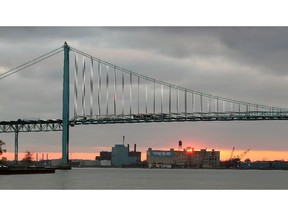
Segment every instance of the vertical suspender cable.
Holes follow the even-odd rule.
[[[208,111],[210,114],[211,110],[211,97],[209,97],[208,100]]]
[[[140,78],[138,75],[138,116],[140,112]]]
[[[124,80],[125,82],[124,78],[124,74],[122,71],[122,116],[124,116]]]
[[[179,112],[179,90],[177,87],[177,92],[176,101],[177,111],[177,115]]]
[[[109,67],[110,66],[106,65],[106,116],[108,116],[109,110],[109,106],[108,108],[109,103],[108,98],[109,100]]]
[[[161,84],[161,114],[164,114],[163,113],[163,84]],[[163,116],[164,115],[162,115],[162,116]]]
[[[153,92],[154,90],[153,97],[153,114],[155,114],[155,106],[156,108],[155,101],[156,103],[155,99],[156,101],[155,96],[155,79],[153,83],[154,83],[154,87],[153,90],[154,88]]]
[[[91,67],[90,82],[90,115],[92,118],[93,114],[93,104],[94,88],[93,84],[94,82],[94,77],[93,72],[94,74],[93,67],[93,60],[91,56]]]
[[[113,99],[114,105],[114,115],[116,116],[117,109],[115,108],[117,108],[116,105],[116,81],[117,77],[116,72],[117,74],[116,69],[116,67],[114,67],[114,95]]]
[[[184,100],[185,110],[185,118],[187,114],[187,91],[185,88],[185,100],[184,98],[185,102]]]
[[[133,82],[132,77],[132,73],[130,73],[130,89],[129,87],[130,93],[130,117],[131,119],[132,111],[132,80]]]
[[[193,109],[195,113],[196,111],[196,96],[194,92],[193,94],[193,102],[194,106]]]
[[[85,113],[85,81],[86,83],[85,76],[85,72],[86,68],[85,61],[85,57],[83,57],[83,61],[82,74],[83,79],[82,92],[82,116],[83,116],[87,115]]]
[[[200,111],[202,114],[203,110],[203,105],[202,94],[200,94]]]
[[[171,116],[171,84],[169,87],[169,116]]]
[[[216,106],[217,108],[216,109],[217,115],[219,111],[219,100],[217,96],[217,98],[216,101],[217,99],[216,104],[217,102]]]
[[[146,77],[146,85],[145,98],[145,111],[147,115],[148,109],[147,111],[147,106],[148,92],[147,79]]]
[[[195,104],[195,100],[194,102],[195,95],[194,97],[194,92],[192,92],[191,97],[192,97],[191,100],[192,104],[191,109],[192,107],[192,113],[196,112],[195,111],[195,106],[194,108]]]
[[[101,115],[101,64],[102,63],[98,62],[98,98],[97,96],[98,102],[98,115]]]
[[[74,85],[74,118],[77,118],[78,114],[77,113],[77,97],[78,91],[77,93],[78,89],[78,55],[75,51],[75,70]]]

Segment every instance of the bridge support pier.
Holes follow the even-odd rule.
[[[15,150],[14,156],[14,160],[15,164],[18,164],[18,137],[19,131],[15,131],[15,148],[14,152]]]
[[[64,44],[64,58],[63,79],[63,85],[62,112],[63,127],[62,134],[62,162],[59,168],[61,168],[65,169],[70,167],[69,163],[68,165],[69,159],[69,89],[69,52],[70,48],[66,42]]]

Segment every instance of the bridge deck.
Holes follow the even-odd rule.
[[[85,124],[106,124],[129,123],[133,123],[156,122],[172,122],[195,121],[243,121],[266,120],[288,120],[288,112],[266,112],[254,111],[252,112],[233,112],[217,113],[213,112],[209,113],[179,113],[163,114],[165,113],[154,114],[150,113],[146,114],[117,115],[113,115],[93,116],[94,117],[87,116],[83,117],[79,116],[77,118],[70,121],[70,126]]]
[[[208,113],[170,113],[172,114],[160,113],[156,114],[150,113],[145,114],[117,115],[86,116],[79,116],[76,118],[70,120],[70,126],[80,125],[95,124],[113,124],[132,123],[167,122],[201,121],[243,121],[276,120],[288,120],[288,112],[273,112],[254,111],[250,112],[232,112],[218,113],[214,112]],[[6,121],[0,121],[0,133],[28,132],[39,132],[58,131],[62,131],[63,124],[61,119],[51,120],[28,120]]]
[[[51,120],[20,120],[20,119],[16,121],[1,121],[0,124],[0,133],[4,133],[21,132],[40,132],[57,131],[61,131],[62,129],[62,121],[61,119]]]

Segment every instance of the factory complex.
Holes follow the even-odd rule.
[[[182,143],[180,140],[178,149],[162,150],[153,150],[150,147],[147,152],[147,162],[149,168],[218,168],[220,165],[220,151],[215,151],[213,148],[210,152],[206,149],[202,149],[198,151],[194,150],[195,149],[191,147],[183,148],[182,150]]]
[[[101,151],[99,156],[96,157],[96,160],[100,166],[105,166],[105,167],[109,166],[118,167],[132,166],[136,166],[141,164],[141,152],[137,151],[136,148],[136,144],[134,144],[134,148],[133,151],[130,151],[130,145],[125,146],[124,144],[117,144],[113,147],[111,152],[107,151]]]
[[[96,156],[95,160],[72,160],[70,165],[81,167],[87,166],[106,167],[137,167],[160,168],[218,168],[220,164],[220,151],[215,151],[213,148],[210,152],[206,149],[202,149],[198,151],[194,150],[192,147],[182,148],[182,143],[183,142],[179,141],[178,149],[163,150],[159,150],[150,148],[146,151],[146,160],[144,161],[141,160],[141,152],[136,150],[137,146],[136,143],[131,151],[129,144],[125,145],[124,142],[121,144],[115,144],[111,151],[101,151],[99,156]]]
[[[250,149],[248,149],[239,156],[233,155],[235,147],[233,147],[229,160],[220,161],[220,152],[213,149],[209,150],[206,148],[197,150],[190,146],[183,148],[182,145],[182,141],[178,141],[178,148],[162,149],[156,149],[148,148],[146,151],[146,159],[142,161],[141,151],[137,151],[137,145],[135,144],[130,147],[130,144],[115,144],[111,149],[111,151],[101,151],[98,157],[97,155],[94,160],[78,159],[73,159],[69,160],[70,167],[87,167],[110,168],[165,168],[172,169],[170,168],[199,169],[259,169],[266,170],[277,169],[288,170],[288,161],[281,160],[267,161],[255,161],[253,162],[248,158],[242,161],[242,158],[248,153]],[[61,163],[61,159],[48,159],[48,153],[45,160],[43,152],[42,154],[42,159],[38,157],[38,153],[36,153],[36,160],[33,160],[32,155],[30,160],[22,160],[18,162],[18,166],[56,167]],[[16,161],[5,161],[1,161],[0,166],[2,162],[5,166],[14,166]]]
[[[228,160],[220,161],[220,151],[212,149],[207,151],[207,148],[197,150],[190,146],[184,148],[181,141],[178,142],[178,148],[162,149],[156,149],[148,148],[146,151],[146,159],[142,161],[141,151],[137,151],[137,145],[125,144],[125,138],[124,135],[122,144],[115,144],[111,149],[111,151],[101,151],[98,156],[91,160],[79,159],[73,159],[69,160],[70,167],[91,167],[108,168],[112,167],[117,168],[175,168],[202,169],[288,169],[288,161],[281,160],[267,161],[256,161],[252,162],[249,158],[243,159],[251,149],[245,150],[242,154],[235,156],[234,153],[235,147],[232,148],[231,154]],[[46,161],[44,158],[44,153],[42,153],[42,159],[38,160],[38,153],[36,153],[36,160],[33,159],[31,152],[27,152],[25,158],[21,161],[18,162],[18,166],[43,166],[54,167],[61,164],[61,159],[56,159],[48,160],[48,154],[46,154]],[[3,164],[14,166],[15,161],[6,161],[2,161]]]

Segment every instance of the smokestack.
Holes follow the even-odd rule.
[[[44,160],[44,153],[42,153],[42,160]]]
[[[48,152],[46,155],[46,160],[48,160]]]
[[[38,153],[36,153],[36,161],[38,161]]]
[[[136,144],[134,144],[134,152],[136,152]]]
[[[182,142],[181,139],[178,143],[178,150],[182,150]]]
[[[125,143],[125,136],[123,136],[123,146]]]
[[[129,144],[127,144],[128,150],[128,152],[130,152],[130,148]]]

